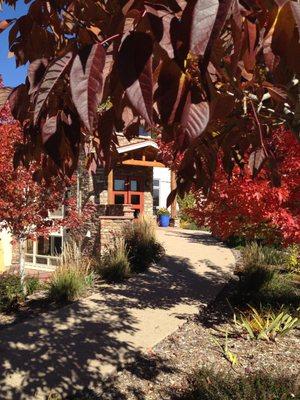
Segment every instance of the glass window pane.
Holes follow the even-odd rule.
[[[36,263],[39,264],[47,265],[47,258],[45,257],[36,257]]]
[[[131,204],[135,205],[139,205],[140,203],[140,195],[131,195]]]
[[[62,250],[62,237],[58,236],[53,236],[52,239],[53,249],[51,249],[51,255],[57,255],[61,254]]]
[[[33,263],[33,256],[29,255],[25,255],[25,262]]]
[[[38,237],[38,245],[37,254],[42,255],[49,255],[50,253],[50,242],[49,238],[42,237]]]
[[[57,259],[51,258],[50,261],[50,265],[53,266],[58,266],[59,264],[59,259]]]
[[[125,196],[123,195],[115,195],[115,204],[124,204],[125,202]]]
[[[153,186],[155,187],[159,187],[159,181],[160,183],[159,179],[154,179],[153,182]]]
[[[156,207],[160,206],[159,205],[159,189],[154,189],[153,192],[153,205]]]
[[[26,253],[31,254],[33,254],[33,241],[30,239],[29,238],[26,242]]]
[[[136,180],[131,180],[130,183],[130,190],[133,191],[139,191],[139,182]]]
[[[114,182],[114,190],[117,191],[124,191],[125,189],[125,179],[115,179]]]

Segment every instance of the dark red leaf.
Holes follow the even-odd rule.
[[[51,136],[55,134],[57,130],[57,115],[55,116],[53,116],[47,119],[42,128],[42,139],[44,145],[51,137]]]
[[[152,59],[153,44],[152,40],[148,34],[141,32],[135,32],[126,37],[119,52],[118,66],[122,83],[126,91],[126,95],[133,106],[145,120],[148,124],[152,124],[153,112],[153,82]]]
[[[37,59],[30,64],[28,68],[28,78],[30,85],[29,95],[30,94],[36,92],[43,77],[46,71],[46,68],[48,64],[48,60],[46,59]]]
[[[37,93],[37,96],[35,104],[34,115],[34,123],[36,123],[40,115],[42,109],[53,89],[66,70],[70,64],[73,58],[73,52],[69,52],[62,57],[55,59],[47,68],[46,72],[42,81],[39,89]]]
[[[216,19],[217,13],[219,6],[219,0],[199,0],[196,1],[193,9],[191,30],[190,37],[190,51],[198,55],[202,55],[204,54],[212,32]]]
[[[267,158],[265,152],[263,148],[259,148],[251,153],[249,159],[249,167],[253,176],[255,177],[260,171],[263,166],[266,159]]]
[[[225,24],[230,12],[230,10],[235,0],[220,0],[219,5],[214,23],[212,27],[210,36],[204,52],[202,67],[202,75],[206,70],[208,64],[209,64],[211,52],[214,44],[215,40],[218,39]]]
[[[73,101],[82,121],[89,131],[92,132],[94,128],[94,123],[97,111],[97,108],[100,104],[102,98],[103,88],[103,71],[105,64],[106,53],[101,43],[97,43],[97,44],[83,48],[75,58],[71,69],[70,78],[70,82]]]
[[[160,45],[166,52],[170,58],[174,58],[175,33],[178,28],[179,30],[179,22],[177,18],[168,10],[164,8],[146,5],[145,7],[147,11],[148,18],[154,35],[157,41]]]
[[[28,89],[26,85],[25,84],[21,84],[13,90],[9,96],[9,101],[11,112],[14,118],[20,122],[24,122],[28,117],[29,100]]]
[[[189,139],[193,139],[200,136],[205,130],[208,124],[210,116],[210,111],[208,102],[203,101],[196,104],[193,103],[191,97],[191,93],[189,93],[186,102],[185,106],[183,110],[181,124],[185,133],[188,135]]]

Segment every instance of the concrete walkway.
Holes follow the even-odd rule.
[[[99,293],[79,302],[35,319],[11,327],[0,332],[0,400],[29,399],[47,399],[52,389],[59,393],[79,393],[83,387],[97,388],[101,384],[102,378],[115,371],[124,368],[130,369],[132,365],[142,362],[144,355],[151,352],[151,348],[185,322],[187,316],[197,313],[201,304],[206,304],[213,299],[221,288],[234,263],[234,257],[230,250],[215,242],[208,233],[204,232],[175,229],[159,229],[158,234],[166,249],[167,254],[161,263],[147,273],[133,278],[123,285],[107,286]],[[156,358],[155,363],[161,362],[161,368],[164,368],[163,361]]]

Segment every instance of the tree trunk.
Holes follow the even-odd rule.
[[[24,238],[20,238],[19,241],[19,262],[20,264],[19,271],[21,283],[22,288],[24,293],[26,294],[25,291],[26,291],[25,286],[25,240]]]

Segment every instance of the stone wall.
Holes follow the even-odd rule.
[[[133,214],[130,216],[103,216],[99,217],[99,227],[100,235],[99,242],[100,254],[103,255],[112,245],[115,237],[121,236],[124,230],[130,224],[131,224],[134,218]]]

